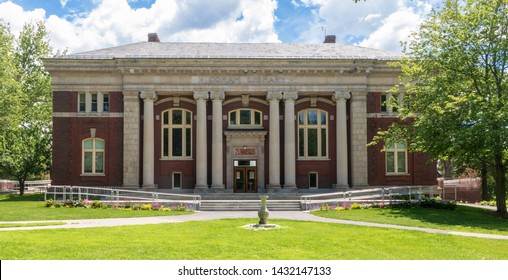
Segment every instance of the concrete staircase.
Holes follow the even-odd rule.
[[[259,211],[261,203],[259,196],[260,194],[223,194],[206,194],[202,196],[200,211]],[[267,207],[269,211],[301,211],[300,199],[300,195],[292,194],[274,195],[268,194]]]

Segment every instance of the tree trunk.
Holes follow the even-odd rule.
[[[21,180],[23,179],[19,180],[18,179],[19,184],[20,196],[24,195],[25,187],[25,180]]]
[[[484,201],[490,201],[490,195],[488,189],[487,165],[486,162],[482,162],[481,167],[481,199]]]
[[[507,216],[506,197],[506,183],[505,166],[503,163],[503,158],[501,153],[496,153],[494,157],[495,157],[495,180],[496,186],[495,190],[497,211],[499,215],[503,216]]]

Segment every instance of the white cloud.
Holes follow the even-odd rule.
[[[297,40],[298,42],[313,43],[322,42],[324,33],[320,29],[325,26],[327,34],[333,34],[337,36],[337,41],[348,44],[358,44],[369,47],[380,49],[395,51],[400,51],[400,41],[405,40],[412,30],[416,30],[424,17],[440,0],[385,0],[381,1],[377,0],[362,1],[355,3],[351,0],[299,0],[304,5],[314,9],[314,18],[309,29],[301,33]]]
[[[53,15],[46,17],[45,11],[41,9],[26,11],[21,7],[11,2],[0,3],[0,17],[11,23],[13,33],[19,32],[24,22],[30,19],[45,20],[50,34],[51,43],[54,48],[62,50],[66,48],[72,53],[143,41],[147,40],[147,34],[151,32],[158,32],[161,41],[199,41],[222,42],[279,42],[274,26],[275,20],[274,12],[277,6],[276,0],[248,0],[234,1],[224,0],[208,1],[190,0],[186,1],[170,0],[157,0],[148,8],[133,9],[129,6],[128,2],[133,0],[99,0],[90,13],[69,15],[60,17]],[[67,1],[62,0],[60,4],[65,5]]]
[[[391,14],[385,19],[380,27],[369,35],[366,39],[359,43],[359,45],[377,49],[393,50],[395,51],[400,50],[400,41],[407,41],[408,37],[412,31],[416,31],[422,20],[423,19],[410,8],[402,8]]]
[[[67,3],[69,0],[59,0],[62,7],[65,7]]]
[[[15,4],[10,1],[6,2],[0,3],[0,18],[6,22],[10,24],[11,30],[13,34],[19,33],[22,29],[25,23],[29,22],[33,22],[39,20],[44,20],[46,15],[45,10],[41,9],[35,9],[32,11],[24,11],[23,8]]]

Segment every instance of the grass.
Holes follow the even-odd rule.
[[[67,224],[64,222],[34,222],[30,223],[0,223],[0,228],[6,228],[25,227],[32,227],[45,226],[60,225]]]
[[[184,215],[193,213],[194,212],[167,211],[139,211],[119,210],[110,208],[106,209],[64,208],[50,208],[44,207],[43,196],[40,194],[30,194],[25,196],[11,195],[0,195],[0,221],[29,221],[52,220],[96,219],[107,218],[126,218],[137,217],[160,216]]]
[[[240,228],[245,225],[258,222],[253,219],[224,219],[211,221],[198,221],[152,225],[78,229],[43,229],[28,231],[18,231],[0,232],[0,260],[31,259],[115,260],[119,259],[140,260],[281,260],[331,260],[354,259],[364,260],[441,259],[481,260],[488,259],[508,260],[508,241],[485,239],[389,229],[372,228],[328,223],[280,220],[269,220],[286,228],[264,231],[253,231]]]
[[[369,222],[400,225],[418,227],[423,227],[448,230],[481,233],[508,235],[508,219],[495,217],[495,211],[464,206],[459,206],[454,210],[419,208],[375,208],[356,210],[334,211],[316,211],[311,213],[315,215],[328,218]]]

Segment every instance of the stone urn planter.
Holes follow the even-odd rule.
[[[261,203],[261,207],[259,211],[258,210],[259,223],[260,225],[264,225],[268,224],[269,211],[268,210],[266,206],[266,201],[268,197],[269,196],[263,195],[261,197],[260,195]]]

